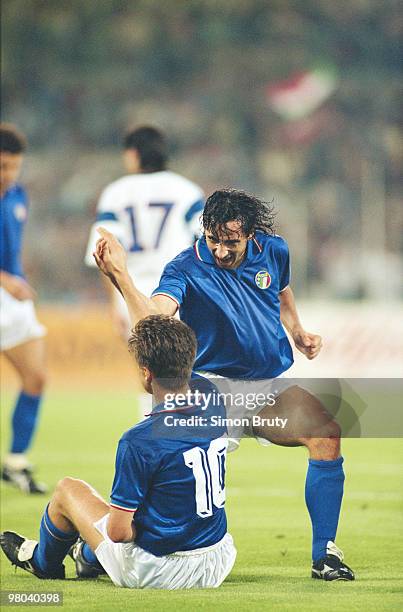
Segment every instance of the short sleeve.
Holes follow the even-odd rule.
[[[285,240],[279,237],[281,241],[280,246],[278,252],[279,286],[279,292],[283,291],[290,283],[290,262],[289,251],[287,243]]]
[[[149,462],[143,455],[140,448],[133,445],[122,439],[119,443],[116,456],[115,473],[110,500],[110,505],[119,509],[134,512],[142,503],[147,493],[152,475],[152,467]]]
[[[165,266],[157,288],[153,292],[151,297],[158,295],[165,295],[169,297],[177,303],[178,307],[183,303],[186,294],[187,284],[184,274],[179,270],[174,262],[170,262]]]

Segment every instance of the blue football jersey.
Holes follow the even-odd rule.
[[[215,373],[228,378],[247,379],[260,379],[277,377],[293,364],[292,349],[280,320],[280,306],[279,293],[288,286],[290,275],[288,244],[279,236],[271,236],[258,231],[255,238],[248,241],[246,257],[237,269],[229,270],[218,268],[203,236],[196,242],[194,247],[183,251],[165,267],[158,287],[152,295],[167,295],[178,304],[181,319],[193,329],[197,337],[198,347],[195,369]]]
[[[115,474],[110,501],[111,506],[129,512],[135,512],[134,519],[137,534],[136,543],[145,550],[157,556],[212,546],[223,538],[228,528],[224,508],[225,498],[225,464],[227,441],[223,435],[226,430],[219,420],[226,413],[221,406],[208,408],[201,404],[166,410],[162,404],[155,407],[149,417],[125,433],[119,442],[116,458]]]
[[[13,185],[0,199],[0,269],[5,271],[11,274],[23,277],[21,258],[22,243],[23,231],[27,216],[28,204],[26,192],[20,185]]]

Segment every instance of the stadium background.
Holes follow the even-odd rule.
[[[22,177],[32,201],[25,245],[25,268],[29,281],[38,291],[39,314],[48,327],[50,381],[43,419],[33,455],[45,480],[52,484],[67,472],[89,479],[107,496],[115,444],[121,428],[129,427],[135,411],[132,370],[125,349],[111,330],[99,276],[82,262],[98,196],[108,182],[121,175],[120,142],[125,129],[143,123],[155,124],[166,131],[171,144],[172,168],[200,184],[207,194],[222,185],[247,189],[275,203],[280,233],[288,239],[292,255],[293,284],[307,328],[321,333],[325,340],[323,355],[313,364],[298,359],[294,375],[364,377],[403,375],[403,339],[401,330],[403,223],[401,167],[403,155],[400,121],[402,90],[401,68],[402,10],[399,1],[353,0],[334,3],[330,0],[279,1],[241,0],[138,1],[98,0],[5,0],[2,5],[3,119],[17,124],[29,137],[29,149]],[[374,520],[378,520],[377,545],[383,543],[381,526],[386,516],[392,528],[384,538],[392,543],[402,522],[400,489],[401,483],[402,443],[396,440],[392,446],[390,441],[362,441],[350,451],[360,467],[352,476],[357,511],[344,533],[360,533],[364,540]],[[283,470],[285,480],[302,486],[303,478],[295,475],[293,451],[264,457],[246,442],[230,477],[236,503],[230,511],[239,545],[249,547],[236,506],[246,504],[248,480],[245,466],[252,470],[264,463],[269,471]],[[274,485],[276,507],[270,519],[278,525],[293,514],[294,499],[277,474]],[[3,441],[7,438],[8,412],[16,382],[2,363]],[[22,516],[18,492],[9,493],[3,507],[5,519],[19,515],[22,527],[36,523]],[[376,591],[375,585],[359,602],[361,607],[394,601],[394,584],[389,591]],[[292,607],[285,590],[295,588],[284,582],[274,560],[269,572],[281,581],[276,604]],[[266,603],[263,564],[255,593],[257,606]],[[365,522],[358,509],[377,498],[381,505]],[[259,498],[256,524],[247,523],[259,539],[265,499]],[[306,515],[304,543],[296,531],[298,554],[309,541]],[[309,584],[302,605],[316,609]],[[74,434],[74,460],[65,433],[69,426]],[[87,448],[89,438],[93,451],[80,458],[79,448]],[[378,472],[374,467],[378,452],[385,458]],[[91,604],[81,584],[80,593],[84,607]],[[28,499],[27,506],[36,512],[42,503]],[[250,550],[245,572],[255,564]],[[366,540],[368,558],[377,554]],[[282,557],[281,538],[273,549]],[[325,592],[317,604],[329,606]],[[109,412],[114,414],[114,428],[109,427]],[[250,600],[254,587],[248,584],[246,593]],[[348,600],[333,600],[334,609]]]
[[[83,265],[83,255],[98,196],[106,183],[122,174],[120,148],[123,131],[134,125],[153,122],[166,131],[171,142],[172,168],[199,183],[208,192],[227,185],[243,188],[273,201],[277,209],[279,230],[289,241],[292,255],[293,285],[299,299],[320,301],[325,338],[348,325],[349,333],[360,336],[362,368],[353,375],[365,375],[376,359],[379,377],[403,372],[402,344],[393,332],[379,338],[379,330],[391,325],[393,302],[402,300],[403,209],[401,195],[402,141],[399,123],[402,93],[399,52],[403,27],[400,3],[368,0],[334,3],[328,0],[275,2],[234,0],[218,3],[211,0],[189,2],[141,0],[134,3],[110,0],[60,1],[15,0],[3,2],[3,117],[20,125],[31,141],[23,176],[33,203],[25,243],[27,276],[39,292],[39,303],[65,304],[69,312],[89,313],[87,304],[97,304],[105,298],[97,274]],[[363,319],[354,307],[340,319],[340,301],[362,303],[364,299],[375,303]],[[319,73],[323,80],[303,86],[298,77]],[[324,318],[326,303],[337,301],[337,306]],[[274,94],[284,94],[277,111]],[[378,356],[390,342],[387,354],[388,359]],[[354,350],[354,342],[348,342],[347,351]],[[327,86],[322,98],[317,90]],[[354,354],[349,361],[357,366]]]

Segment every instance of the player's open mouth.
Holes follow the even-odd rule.
[[[218,259],[216,256],[215,258],[217,265],[219,265],[221,267],[226,267],[230,266],[233,262],[234,258],[233,256],[230,256],[222,259]]]

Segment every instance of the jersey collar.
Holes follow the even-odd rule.
[[[175,408],[169,408],[171,409],[164,408],[164,403],[161,403],[153,408],[151,412],[147,414],[144,415],[147,417],[162,414],[178,413],[185,412],[185,413],[191,409],[194,409],[198,407],[193,405],[181,406],[175,406]]]
[[[214,258],[208,247],[206,243],[205,237],[203,236],[195,242],[194,246],[194,250],[196,258],[204,263],[212,265],[216,265]],[[238,267],[243,267],[246,262],[254,258],[262,252],[262,246],[255,236],[252,239],[248,241],[247,250],[247,254],[245,259],[243,263]]]
[[[195,242],[194,247],[195,256],[198,260],[208,264],[215,265],[215,260],[207,246],[206,241],[204,236]]]

